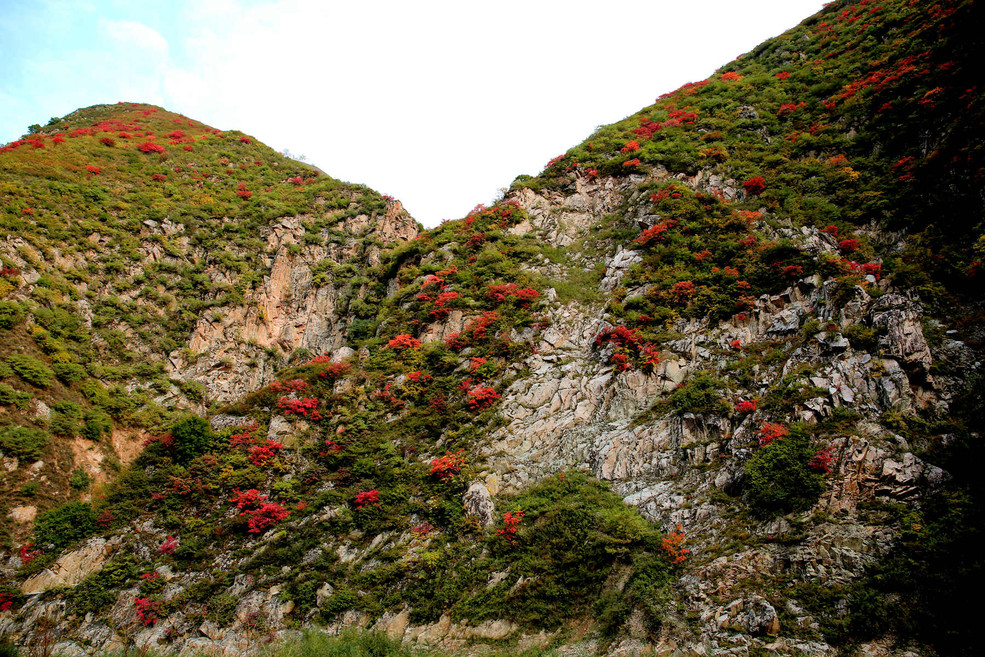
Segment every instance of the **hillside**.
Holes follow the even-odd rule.
[[[501,202],[421,232],[396,201],[311,171],[239,133],[217,131],[153,107],[127,104],[84,109],[3,148],[3,363],[4,500],[44,511],[32,526],[8,517],[11,556],[2,572],[0,635],[24,646],[45,641],[38,619],[50,618],[64,649],[84,652],[130,645],[243,651],[258,637],[307,627],[379,629],[400,640],[453,652],[558,648],[560,654],[972,655],[971,595],[981,576],[981,490],[972,468],[980,452],[983,222],[983,96],[973,64],[982,47],[976,2],[838,2],[699,82],[686,85],[552,160],[538,177],[519,176]],[[91,452],[102,454],[98,489],[68,483]]]

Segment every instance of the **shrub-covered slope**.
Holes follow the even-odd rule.
[[[981,421],[979,272],[982,246],[982,95],[973,66],[981,47],[976,2],[839,2],[700,82],[687,85],[558,157],[537,177],[520,176],[502,201],[383,251],[364,238],[342,252],[367,266],[323,265],[306,228],[317,210],[298,208],[292,243],[270,241],[292,265],[270,275],[281,298],[329,299],[280,314],[304,317],[305,346],[275,378],[242,378],[239,352],[223,351],[231,333],[256,325],[230,298],[217,304],[233,322],[195,323],[187,349],[232,359],[209,373],[213,405],[208,420],[159,416],[150,446],[90,504],[75,502],[39,517],[32,544],[11,560],[2,631],[21,643],[37,642],[36,619],[53,613],[66,639],[97,648],[117,641],[238,650],[263,633],[301,626],[374,627],[406,640],[456,651],[494,642],[519,650],[553,643],[605,654],[898,654],[972,654],[974,625],[962,601],[980,575],[980,489],[973,472]],[[44,303],[11,311],[12,327],[42,325]],[[381,211],[380,238],[399,236],[390,204]],[[222,210],[248,236],[268,228]],[[52,369],[56,360],[22,339],[30,356]],[[195,359],[170,349],[176,370],[189,371]],[[20,370],[6,378],[15,396],[29,381]],[[259,147],[226,135],[231,149]],[[223,378],[253,382],[224,389]],[[219,223],[213,207],[200,220]]]

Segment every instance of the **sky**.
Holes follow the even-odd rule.
[[[714,70],[821,9],[823,0],[498,0],[492,3],[475,0],[0,0],[0,144],[19,138],[28,127],[91,105],[123,101],[152,103],[224,130],[239,129],[280,151],[289,151],[337,178],[366,185],[400,199],[413,216],[427,227],[464,215],[478,203],[488,203],[519,174],[538,174],[549,159],[586,139],[597,127],[622,119],[684,83],[707,78]]]

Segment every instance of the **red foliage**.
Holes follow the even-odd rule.
[[[86,171],[91,174],[96,175],[100,175],[101,171],[99,167],[94,165],[87,165],[86,167]]]
[[[622,347],[635,347],[642,341],[638,333],[638,329],[628,329],[624,326],[617,326],[610,329],[606,329],[596,336],[594,341],[596,345],[600,346],[610,342]]]
[[[637,167],[641,165],[639,158],[634,158],[634,159],[623,162],[622,167]]]
[[[248,199],[252,197],[252,192],[246,188],[246,183],[239,183],[236,195],[244,199]]]
[[[464,463],[464,458],[462,457],[463,449],[455,453],[447,452],[444,456],[435,458],[431,462],[431,467],[430,474],[443,480],[451,479],[460,473]]]
[[[676,301],[681,302],[686,301],[698,291],[694,283],[690,281],[678,281],[672,288],[671,292]]]
[[[0,592],[0,612],[5,612],[10,610],[13,606],[13,597],[11,593],[7,592]]]
[[[421,345],[420,340],[413,337],[408,334],[401,334],[388,341],[388,348],[399,350],[412,349],[419,349]]]
[[[724,81],[738,81],[742,79],[742,77],[739,73],[732,71],[721,74],[721,79]]]
[[[680,547],[685,538],[681,525],[678,525],[675,531],[662,539],[662,547],[675,565],[683,563],[686,559],[690,551]]]
[[[836,237],[838,236],[839,230],[837,226],[833,225],[830,225],[820,231],[829,234]]]
[[[470,390],[467,394],[469,408],[473,410],[485,410],[494,404],[501,396],[491,387],[480,387]]]
[[[763,447],[770,444],[775,441],[785,438],[789,433],[789,429],[784,425],[776,423],[765,423],[760,429],[759,445]]]
[[[115,519],[114,514],[109,510],[104,510],[97,515],[96,520],[96,524],[103,530],[109,529]]]
[[[763,192],[766,188],[766,184],[765,179],[761,176],[756,176],[742,182],[743,186],[746,192],[751,195],[757,195]]]
[[[165,153],[165,147],[161,145],[151,142],[145,142],[138,145],[138,150],[144,153]]]
[[[634,152],[640,150],[640,144],[634,140],[629,140],[623,148],[619,149],[621,153],[629,153]]]
[[[249,137],[244,136],[239,139],[240,144],[241,143],[250,144],[252,143]]]
[[[111,147],[115,146],[115,141],[113,138],[109,137],[104,137],[99,140],[101,144]]]
[[[421,523],[412,527],[411,527],[410,531],[416,536],[426,536],[437,529],[429,522],[425,520]]]
[[[839,242],[838,244],[838,248],[847,253],[851,253],[856,251],[860,248],[860,244],[859,240],[855,239],[846,239]]]
[[[831,472],[831,467],[832,457],[830,452],[830,448],[823,448],[817,450],[816,454],[811,458],[808,464],[809,469],[817,473],[827,474]]]
[[[151,175],[152,182],[153,181],[158,182],[162,182],[166,180],[166,176],[164,174],[156,173]]]
[[[301,379],[293,379],[288,381],[277,380],[268,387],[271,391],[283,393],[302,392],[308,388],[308,383]]]
[[[250,461],[257,466],[263,466],[269,461],[276,457],[283,448],[283,444],[267,438],[265,443],[251,446],[248,451]]]
[[[615,353],[610,358],[610,363],[619,371],[630,369],[632,367],[628,361],[628,356],[621,354]]]
[[[161,602],[153,601],[149,598],[136,597],[135,602],[135,609],[139,620],[145,627],[152,626],[157,622]]]
[[[740,339],[735,339],[730,342],[730,346],[734,349],[739,350],[741,350],[743,347],[742,343]]]
[[[743,413],[749,413],[754,412],[757,408],[757,402],[754,400],[742,400],[740,399],[737,403],[735,407],[736,412]]]
[[[179,540],[174,537],[169,535],[166,539],[158,548],[158,552],[162,554],[174,554],[175,550],[179,545]]]
[[[22,565],[26,565],[43,554],[43,551],[39,549],[34,549],[34,545],[31,543],[27,543],[20,546],[19,551],[19,555]]]
[[[284,396],[280,398],[277,403],[277,407],[286,415],[293,415],[308,418],[314,421],[321,420],[323,416],[317,409],[319,402],[319,398],[307,398],[297,399]]]
[[[287,178],[287,182],[297,186],[300,186],[304,184],[304,179],[300,176],[293,177]]]
[[[776,73],[774,77],[781,80],[784,80],[790,77],[790,73],[786,71],[781,71],[783,72]]]
[[[500,303],[510,299],[514,299],[520,302],[521,307],[528,307],[531,302],[539,297],[540,293],[531,287],[521,288],[515,283],[510,283],[501,285],[492,285],[488,286],[485,296],[489,299]]]
[[[290,514],[288,510],[279,504],[271,502],[265,502],[258,509],[241,512],[241,515],[250,515],[248,522],[248,533],[262,533],[271,527],[286,519]]]
[[[191,145],[184,145],[183,148],[183,150],[188,151],[194,151],[194,147]]]
[[[354,500],[354,504],[357,509],[361,509],[368,505],[374,505],[380,508],[381,504],[379,492],[376,489],[357,493]]]
[[[505,525],[504,529],[499,529],[497,533],[503,536],[511,543],[516,544],[516,535],[524,515],[524,511],[520,510],[516,512],[506,512],[503,516],[503,521]]]
[[[783,266],[781,270],[784,275],[788,277],[798,277],[803,275],[804,271],[803,267],[799,265],[791,265],[787,266]]]
[[[259,507],[266,499],[266,495],[262,494],[256,489],[250,489],[240,492],[240,489],[234,489],[231,501],[241,511],[254,509]]]

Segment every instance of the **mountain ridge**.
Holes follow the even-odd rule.
[[[66,636],[97,648],[117,641],[241,650],[253,632],[324,623],[329,631],[371,626],[407,641],[461,651],[473,643],[550,644],[606,654],[769,651],[832,654],[956,653],[968,649],[965,616],[932,581],[967,588],[978,506],[973,479],[948,452],[978,449],[975,403],[980,303],[974,285],[980,248],[980,143],[955,136],[981,134],[981,94],[964,86],[968,62],[980,39],[967,31],[976,3],[950,1],[921,13],[914,3],[838,3],[701,82],[685,86],[551,161],[540,177],[519,177],[501,202],[421,233],[388,198],[342,209],[341,234],[370,232],[318,267],[333,230],[303,211],[270,219],[270,274],[259,287],[269,298],[332,298],[331,307],[290,306],[287,324],[324,313],[315,352],[297,354],[288,368],[221,387],[242,353],[223,348],[243,320],[227,297],[220,317],[196,322],[188,351],[207,353],[199,370],[188,353],[174,370],[210,383],[210,422],[158,412],[153,441],[93,505],[75,503],[39,517],[34,547],[11,558],[6,575],[19,581],[0,631],[30,644],[32,619],[56,609]],[[31,292],[36,304],[6,313],[16,331],[27,316],[63,342],[71,332],[48,316],[58,300]],[[235,203],[260,195],[215,169],[210,182]],[[30,385],[31,362],[10,362],[11,399]],[[221,149],[252,148],[249,137],[227,132]],[[941,192],[929,185],[944,158],[951,161]],[[289,192],[318,185],[276,174]],[[952,556],[960,568],[938,563],[926,545]],[[853,55],[856,37],[867,44],[866,56]],[[573,638],[571,629],[584,621],[592,629]],[[927,220],[945,212],[947,229]]]

